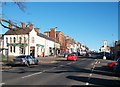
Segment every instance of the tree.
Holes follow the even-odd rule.
[[[2,16],[0,17],[0,24],[3,27],[8,29],[13,29],[14,30],[14,28],[11,28],[3,23],[7,23],[17,28],[17,29],[21,29],[22,28],[15,23],[12,22],[12,20],[9,19],[9,20],[3,19]],[[25,9],[26,8],[24,4],[24,2],[20,2],[20,0],[13,0],[13,3],[18,6],[17,6],[22,11],[25,12]],[[0,2],[2,8],[2,5],[6,5],[7,3],[6,2]],[[2,15],[2,14],[1,14]]]

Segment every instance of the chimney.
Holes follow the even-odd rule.
[[[29,27],[31,31],[33,28],[33,24],[30,24]]]
[[[37,33],[40,33],[40,28],[34,28]]]
[[[50,31],[50,37],[54,39],[56,38],[56,32],[55,28],[51,28]]]
[[[9,24],[9,28],[12,28],[12,24],[10,22]]]
[[[23,29],[25,29],[25,23],[23,21],[21,24]]]

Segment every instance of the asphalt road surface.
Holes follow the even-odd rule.
[[[17,85],[34,85],[32,86],[39,85],[49,85],[55,86],[59,85],[64,86],[72,86],[70,87],[79,86],[87,86],[91,85],[96,86],[116,86],[120,85],[120,77],[107,68],[106,65],[108,61],[106,60],[99,59],[85,58],[79,58],[78,61],[70,61],[62,60],[55,62],[57,63],[48,64],[44,64],[34,65],[30,67],[26,67],[20,66],[14,67],[11,69],[2,71],[2,83],[0,83],[0,85],[4,86]]]

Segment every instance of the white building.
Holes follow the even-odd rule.
[[[101,50],[101,52],[109,52],[110,54],[110,46],[109,48],[108,43],[106,39],[104,42],[104,45],[100,48]]]
[[[59,44],[53,39],[52,39],[41,33],[39,33],[39,28],[33,28],[33,24],[30,24],[29,27],[25,27],[25,25],[26,24],[22,23],[22,29],[8,30],[4,35],[4,48],[8,49],[8,55],[11,56],[16,56],[25,54],[26,55],[31,55],[36,57],[41,56],[48,56],[53,52],[53,48],[57,47],[56,48],[56,49],[58,48],[59,49],[60,48],[60,44]]]

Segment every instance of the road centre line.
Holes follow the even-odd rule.
[[[71,64],[71,62],[70,62],[66,64]]]
[[[33,76],[39,74],[43,73],[41,72],[36,72],[38,73],[34,73],[26,76],[21,77],[21,78],[25,78]]]
[[[89,85],[88,81],[86,84],[87,85]]]
[[[63,66],[65,65],[61,65],[59,66]]]

